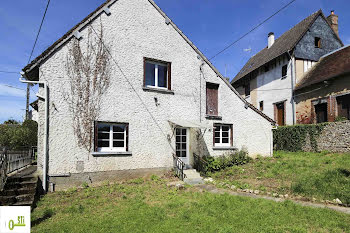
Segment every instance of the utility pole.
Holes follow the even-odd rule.
[[[30,85],[31,84],[27,83],[26,96],[26,111],[25,120],[29,120],[29,106],[30,90]]]

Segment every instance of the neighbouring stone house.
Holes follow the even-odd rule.
[[[193,154],[218,156],[237,149],[246,148],[251,156],[259,155],[272,156],[272,128],[275,122],[242,98],[230,84],[195,46],[152,0],[108,0],[101,6],[52,45],[23,69],[26,79],[35,82],[40,82],[38,109],[39,113],[38,168],[43,174],[44,180],[59,186],[67,183],[92,182],[109,178],[123,178],[147,172],[152,173],[166,170],[172,167],[174,153],[189,166],[193,161]],[[78,146],[76,133],[73,129],[73,114],[61,91],[69,91],[69,79],[66,65],[70,42],[77,42],[83,47],[87,42],[89,28],[104,29],[103,41],[109,45],[109,56],[111,64],[112,76],[108,90],[101,98],[99,116],[91,124],[95,124],[94,132],[89,135],[95,139],[91,151]]]
[[[301,79],[295,88],[295,95],[297,119],[297,123],[302,124],[330,122],[340,119],[345,119],[350,120],[350,46],[348,45],[322,57]]]
[[[232,81],[231,83],[244,98],[267,115],[275,120],[279,125],[292,124],[296,124],[296,110],[294,96],[294,88],[300,81],[303,76],[322,56],[344,46],[338,34],[338,16],[333,13],[326,18],[320,9],[306,18],[275,40],[274,33],[269,33],[268,38],[268,46],[252,57],[250,59]]]

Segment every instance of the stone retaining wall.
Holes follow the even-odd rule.
[[[317,145],[318,151],[322,151],[341,152],[350,152],[350,121],[343,121],[341,122],[336,122],[330,123],[326,125],[317,139]],[[303,151],[313,151],[313,149],[310,144],[310,139],[308,135],[306,139],[306,143],[303,147]]]

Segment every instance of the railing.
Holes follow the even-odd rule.
[[[0,151],[0,191],[2,191],[5,185],[7,178],[7,167],[8,163],[7,158],[7,153],[5,148]]]
[[[206,175],[207,171],[207,162],[202,158],[198,155],[194,153],[193,152],[194,162],[194,168],[202,175]]]
[[[176,176],[182,180],[184,180],[184,179],[186,176],[183,171],[185,166],[185,163],[178,158],[174,153],[173,156],[173,165],[174,171]]]
[[[7,174],[17,170],[31,164],[33,160],[32,149],[33,148],[24,148],[20,150],[8,151],[7,152],[7,158],[8,162],[7,169]]]

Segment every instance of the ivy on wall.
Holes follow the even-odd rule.
[[[273,135],[274,146],[274,150],[297,151],[302,151],[304,146],[307,142],[307,138],[309,138],[311,147],[314,151],[318,151],[317,139],[322,132],[327,123],[323,123],[321,124],[308,124],[304,125],[286,126],[281,126],[274,130]]]

